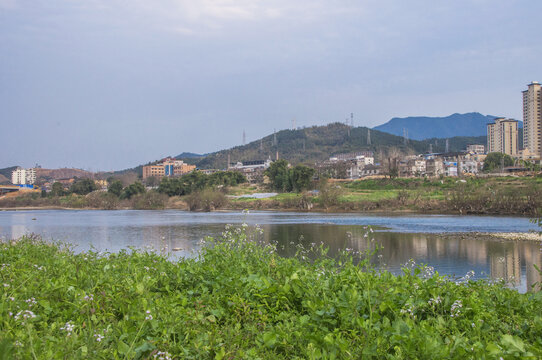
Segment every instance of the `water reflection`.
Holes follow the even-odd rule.
[[[292,224],[288,225],[265,225],[265,242],[277,241],[279,245],[279,253],[284,256],[293,256],[298,249],[297,244],[301,242],[307,249],[314,243],[324,242],[330,248],[329,255],[336,256],[340,250],[348,248],[364,253],[378,244],[380,248],[372,259],[374,264],[395,273],[401,273],[401,267],[411,259],[432,266],[441,274],[449,275],[455,278],[461,277],[471,270],[475,271],[475,278],[489,278],[497,280],[502,279],[521,291],[528,291],[534,284],[542,282],[541,274],[534,268],[534,264],[541,269],[542,255],[540,244],[530,242],[498,241],[476,238],[475,236],[461,235],[416,234],[385,232],[376,231],[372,233],[360,226],[341,226],[321,224]]]
[[[0,212],[0,239],[15,239],[29,233],[41,234],[45,238],[76,244],[76,252],[91,249],[115,252],[129,247],[142,248],[150,247],[163,252],[180,249],[172,253],[174,257],[193,256],[198,249],[199,241],[206,236],[219,237],[226,223],[239,224],[245,222],[252,224],[258,223],[264,230],[263,239],[268,242],[275,241],[279,243],[279,253],[284,256],[293,256],[298,249],[298,243],[306,247],[323,242],[329,249],[329,256],[336,256],[341,249],[349,248],[361,252],[373,249],[377,243],[381,250],[372,259],[376,266],[400,274],[402,265],[413,259],[418,263],[424,263],[434,267],[439,273],[461,278],[472,269],[478,278],[504,279],[521,291],[528,291],[533,284],[542,282],[541,275],[533,266],[542,267],[542,252],[538,243],[505,241],[494,241],[469,235],[459,235],[452,232],[468,229],[479,231],[498,232],[505,228],[515,231],[525,231],[533,227],[527,219],[508,217],[384,216],[380,217],[360,214],[320,214],[259,212],[248,216],[237,212],[202,214],[174,211],[19,211]],[[380,231],[368,232],[367,224],[376,224],[390,227],[392,231]],[[439,235],[435,233],[451,231],[450,235]]]

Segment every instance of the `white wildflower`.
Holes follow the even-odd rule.
[[[20,320],[22,317],[22,322],[20,322],[24,325],[26,320],[29,319],[35,318],[36,316],[32,311],[28,310],[23,310],[25,311],[20,311],[14,316],[15,320]]]
[[[463,307],[462,301],[460,300],[456,300],[452,305],[450,311],[451,315],[449,316],[453,317],[457,317],[459,316],[461,312],[461,308]]]
[[[70,323],[72,322],[67,322],[64,326],[59,329],[66,332],[68,337],[71,336],[73,331],[75,327],[76,326]]]
[[[430,300],[428,302],[429,305],[437,305],[441,303],[442,301],[441,297],[439,296],[435,297],[437,298],[430,298]]]
[[[36,304],[37,304],[37,303],[34,297],[31,298],[24,301],[30,306],[28,307],[31,307]]]
[[[153,357],[154,359],[161,360],[170,360],[172,359],[170,354],[168,352],[164,352],[158,351]]]

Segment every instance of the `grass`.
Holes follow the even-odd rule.
[[[174,261],[155,253],[131,250],[112,254],[90,252],[75,254],[60,244],[46,243],[35,237],[26,237],[14,242],[0,244],[0,275],[3,285],[0,289],[0,357],[20,359],[147,359],[151,358],[190,359],[391,359],[538,358],[542,357],[542,292],[521,294],[504,286],[465,278],[458,284],[424,266],[407,265],[402,276],[374,271],[363,256],[359,262],[352,253],[345,253],[338,259],[329,258],[322,247],[314,245],[309,249],[300,248],[294,258],[279,258],[273,245],[258,244],[262,236],[258,231],[242,227],[225,229],[223,239],[207,240],[199,257]]]
[[[398,191],[396,190],[367,190],[369,191],[357,192],[349,192],[344,195],[340,196],[339,199],[342,202],[369,201],[378,201],[388,199],[392,199],[397,197]]]

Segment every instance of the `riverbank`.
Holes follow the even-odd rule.
[[[3,355],[14,358],[167,358],[267,358],[272,359],[313,358],[490,358],[509,357],[538,358],[542,356],[542,319],[539,314],[542,303],[540,293],[521,294],[502,285],[470,280],[468,276],[457,282],[438,275],[430,267],[407,267],[403,276],[395,276],[387,272],[375,272],[363,261],[356,264],[346,252],[340,260],[329,259],[322,248],[300,248],[294,259],[277,256],[274,247],[255,244],[242,228],[227,230],[225,241],[206,246],[198,259],[184,259],[174,262],[154,253],[128,251],[107,255],[90,252],[75,255],[62,246],[43,242],[35,238],[0,244],[3,305],[0,310]]]
[[[359,212],[375,213],[390,212],[399,213],[479,215],[511,215],[533,217],[538,217],[542,208],[542,177],[520,178],[506,177],[508,178],[475,178],[459,179],[455,178],[433,179],[388,179],[329,182],[318,186],[319,190],[296,193],[265,194],[265,199],[261,195],[269,190],[263,185],[245,184],[181,196],[168,196],[153,190],[136,195],[129,199],[123,199],[103,191],[97,191],[84,196],[73,194],[58,197],[36,194],[25,194],[20,196],[0,199],[0,209],[101,209],[105,210],[122,209],[170,209],[203,211],[222,210],[272,210],[276,211]]]

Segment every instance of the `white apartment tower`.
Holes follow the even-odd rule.
[[[19,167],[20,168],[18,168],[12,172],[12,184],[34,184],[36,180],[36,170],[33,168],[28,169],[24,169]]]
[[[532,153],[542,156],[542,112],[541,108],[542,104],[542,91],[540,82],[533,81],[528,85],[528,89],[523,92],[523,147],[527,149]]]
[[[500,152],[514,157],[518,155],[518,121],[516,120],[504,118],[497,118],[494,123],[487,124],[487,152]]]

